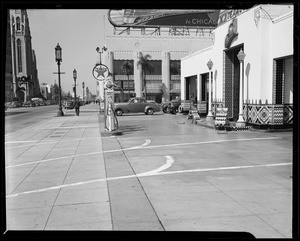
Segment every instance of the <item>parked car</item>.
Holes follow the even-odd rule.
[[[152,115],[155,111],[159,111],[161,110],[159,105],[153,101],[147,101],[143,98],[138,97],[134,97],[129,99],[128,102],[124,102],[116,103],[114,105],[114,110],[117,116],[121,116],[124,113],[134,113],[143,112],[147,115]]]
[[[17,108],[22,106],[22,104],[21,103],[17,101],[14,101],[10,103],[10,108]]]
[[[23,107],[28,108],[33,106],[31,102],[27,101],[29,102],[26,102],[23,106]]]
[[[178,109],[181,104],[181,100],[180,99],[177,99],[173,100],[162,103],[162,109],[164,113],[171,113],[175,114],[178,110]]]
[[[74,101],[70,100],[69,100],[65,102],[64,108],[67,109],[73,109],[75,105]]]

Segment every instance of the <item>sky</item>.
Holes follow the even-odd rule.
[[[88,87],[91,93],[96,95],[96,80],[92,74],[92,69],[99,60],[99,53],[95,52],[97,47],[102,48],[105,44],[105,37],[104,29],[108,23],[103,23],[104,15],[107,20],[107,14],[108,10],[102,9],[82,9],[84,10],[76,9],[59,10],[53,9],[42,10],[40,9],[27,9],[32,40],[32,48],[36,54],[39,83],[46,83],[50,85],[58,82],[58,75],[52,73],[58,71],[57,63],[55,60],[55,48],[58,42],[62,49],[62,54],[61,71],[66,73],[61,75],[61,85],[62,91],[72,93],[74,84],[73,74],[73,70],[77,69],[77,95],[82,95],[82,82],[85,82],[85,87]]]

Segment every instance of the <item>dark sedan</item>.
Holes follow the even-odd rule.
[[[147,115],[152,115],[154,112],[159,111],[160,111],[160,107],[156,102],[152,101],[147,101],[143,98],[138,97],[134,97],[129,99],[128,102],[115,103],[114,106],[114,110],[117,116],[121,116],[124,113],[134,113],[143,112]]]
[[[173,100],[162,103],[162,109],[164,113],[170,113],[175,114],[178,110],[178,109],[181,104],[181,100],[180,99],[177,99]]]

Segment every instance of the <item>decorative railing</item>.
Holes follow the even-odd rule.
[[[293,124],[293,104],[274,104],[247,104],[243,106],[243,116],[245,121],[250,124],[261,125],[286,125]]]
[[[171,75],[171,81],[180,81],[181,80],[181,76],[179,75]]]
[[[114,78],[114,80],[126,80],[124,81],[128,80],[128,76],[126,75],[115,75]],[[129,80],[134,80],[134,75],[129,75]]]
[[[146,75],[146,80],[160,80],[161,82],[162,79],[162,75]]]

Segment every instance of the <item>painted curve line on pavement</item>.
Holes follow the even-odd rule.
[[[62,157],[53,158],[39,161],[31,162],[20,164],[13,165],[7,166],[5,167],[7,168],[18,167],[32,164],[36,164],[40,163],[53,161],[62,159],[71,158],[82,156],[97,154],[103,154],[101,153],[111,152],[109,151],[101,151],[103,152],[98,152],[83,154],[74,155]],[[148,146],[151,142],[151,140],[147,140],[141,145],[132,147],[124,149],[119,149],[116,151],[129,150],[142,148]]]
[[[184,173],[199,172],[216,171],[233,170],[249,168],[270,167],[283,166],[288,165],[292,165],[292,163],[286,163],[264,164],[260,165],[242,166],[224,167],[214,168],[194,169],[177,171],[165,172],[159,172],[168,168],[174,163],[174,159],[170,156],[166,156],[168,162],[161,167],[152,171],[135,175],[132,175],[116,177],[109,178],[99,179],[74,183],[62,185],[41,189],[19,193],[8,195],[6,195],[7,198],[14,197],[21,195],[42,192],[62,188],[81,185],[87,184],[104,181],[108,181],[126,179],[136,177],[145,177],[162,175],[179,174]]]
[[[226,142],[245,141],[265,140],[283,139],[280,137],[267,137],[265,138],[261,138],[241,139],[221,140],[211,141],[202,142],[184,143],[168,144],[164,145],[148,146],[141,146],[128,148],[112,150],[103,151],[99,152],[95,152],[83,154],[74,155],[49,159],[38,161],[19,164],[8,166],[5,167],[7,168],[16,167],[46,162],[75,157],[91,155],[99,154],[116,152],[123,151],[140,149],[157,148],[167,147],[178,146],[190,145],[205,144],[209,144]]]
[[[47,188],[35,190],[23,192],[9,195],[6,195],[7,198],[11,197],[15,197],[21,195],[35,193],[41,192],[58,189],[62,188],[75,186],[87,184],[96,182],[107,181],[124,179],[136,177],[142,177],[155,175],[162,171],[167,169],[173,165],[175,161],[174,160],[172,156],[165,156],[166,158],[167,159],[165,164],[158,168],[151,171],[146,172],[134,175],[123,176],[117,177],[108,178],[98,179],[88,181],[78,182],[74,183],[55,186]]]

